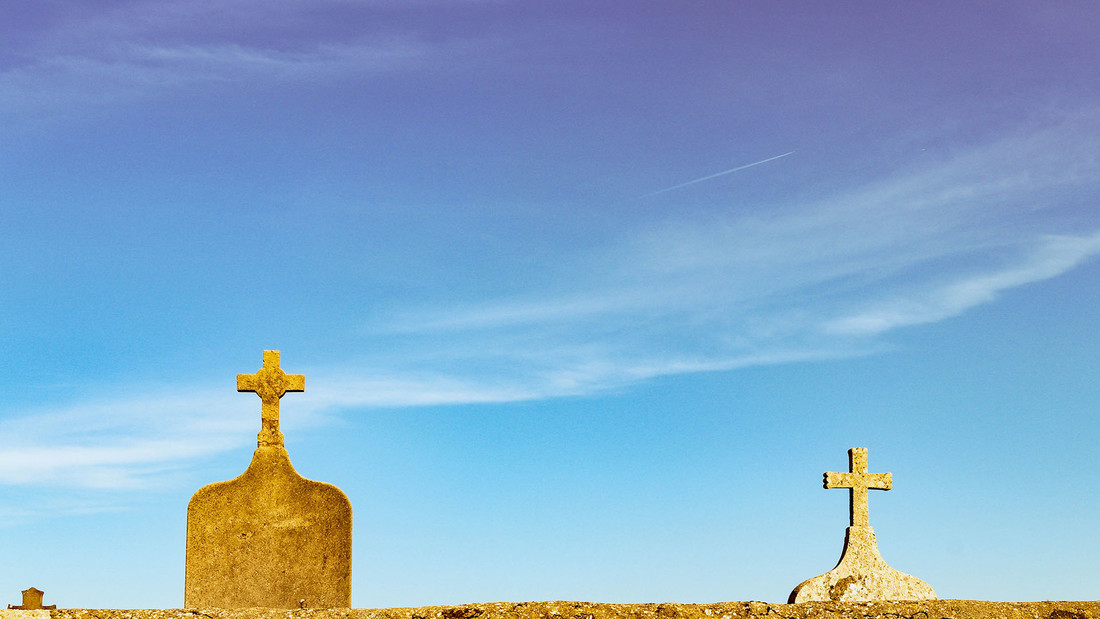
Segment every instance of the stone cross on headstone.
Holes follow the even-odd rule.
[[[210,484],[197,491],[188,505],[184,605],[189,608],[350,608],[352,513],[347,496],[336,486],[303,478],[292,467],[279,426],[279,399],[288,391],[304,391],[304,375],[287,375],[280,367],[280,351],[264,351],[262,368],[253,375],[237,375],[238,391],[255,391],[262,400],[261,429],[251,464],[244,473],[232,480]]]
[[[892,486],[892,473],[873,474],[868,473],[867,452],[866,448],[853,448],[848,451],[849,457],[849,472],[825,472],[824,477],[824,489],[843,488],[850,488],[850,526],[869,526],[868,489],[890,490]]]
[[[849,473],[828,472],[823,475],[825,489],[846,488],[850,490],[850,525],[846,531],[845,543],[841,558],[836,566],[828,572],[800,583],[790,594],[788,602],[825,601],[929,600],[936,599],[934,590],[922,580],[891,568],[880,555],[873,529],[869,524],[868,493],[870,489],[890,490],[892,486],[891,473],[877,474],[868,473],[866,448],[851,448],[849,452]]]
[[[237,374],[237,391],[242,392],[255,392],[262,400],[261,415],[262,427],[258,439],[258,446],[273,445],[284,446],[284,437],[279,428],[279,401],[286,392],[304,392],[304,375],[288,375],[280,368],[280,351],[263,351],[263,366],[256,374]]]
[[[42,604],[44,592],[34,587],[22,591],[22,605],[8,605],[8,609],[13,610],[51,610],[56,609],[56,605],[51,605],[45,606]]]

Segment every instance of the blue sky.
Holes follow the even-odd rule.
[[[306,374],[306,391],[283,398],[282,425],[298,472],[342,487],[354,508],[353,604],[358,607],[559,599],[602,601],[784,601],[794,585],[835,565],[847,522],[847,493],[820,489],[821,472],[844,469],[848,447],[868,447],[871,472],[893,472],[895,490],[872,494],[869,514],[886,561],[929,582],[941,597],[1002,600],[1095,599],[1100,545],[1097,292],[1100,288],[1100,79],[1099,6],[1087,3],[572,2],[327,0],[57,1],[0,4],[0,437],[1,586],[10,603],[32,584],[67,607],[179,607],[182,603],[185,508],[194,490],[244,471],[259,428],[259,398],[235,392],[235,374],[256,372],[264,349],[280,349],[284,370]]]

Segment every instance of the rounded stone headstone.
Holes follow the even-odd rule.
[[[259,444],[246,471],[235,479],[206,485],[194,494],[188,506],[184,605],[189,608],[350,608],[352,510],[347,496],[336,486],[303,478],[292,466],[279,427],[279,401],[286,392],[304,391],[304,376],[285,374],[279,366],[280,351],[264,351],[262,369],[254,375],[237,375],[238,391],[253,391],[262,398]]]

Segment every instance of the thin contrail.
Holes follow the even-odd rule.
[[[680,184],[640,196],[635,199],[639,199],[653,196],[685,187],[725,175],[769,162],[792,154],[796,151],[791,151],[786,153],[768,158],[763,160],[737,167]]]

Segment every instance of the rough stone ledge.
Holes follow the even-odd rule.
[[[250,609],[167,609],[163,610],[111,609],[60,609],[49,611],[0,610],[0,619],[1094,619],[1100,619],[1100,601],[993,602],[966,600],[933,600],[901,602],[810,602],[795,604],[773,604],[761,602],[734,602],[707,604],[652,603],[646,604],[615,604],[561,601],[516,603],[491,603],[411,608],[365,609],[320,609],[282,610],[258,608]]]

